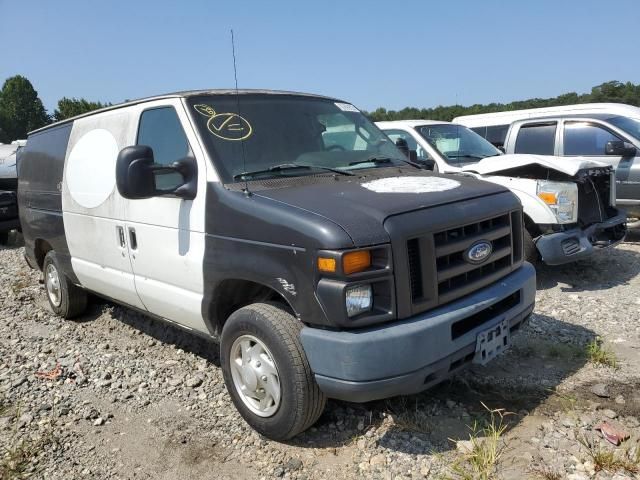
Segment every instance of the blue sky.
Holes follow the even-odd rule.
[[[239,87],[287,89],[338,96],[368,110],[381,106],[394,110],[408,105],[424,107],[457,103],[468,104],[552,96],[569,91],[586,92],[593,86],[612,79],[640,83],[640,61],[638,57],[638,33],[640,25],[640,0],[538,0],[534,2],[486,0],[434,1],[319,1],[288,0],[219,2],[213,1],[113,0],[98,2],[83,0],[0,0],[0,81],[14,74],[23,74],[32,81],[50,111],[63,95],[112,102],[183,89],[228,87],[234,85],[229,28],[235,29]]]

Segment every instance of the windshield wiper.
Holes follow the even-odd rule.
[[[328,167],[313,166],[290,163],[286,163],[273,166],[266,169],[244,172],[233,176],[233,180],[243,180],[247,177],[251,177],[257,175],[290,170],[296,170],[300,169],[309,170],[314,169],[328,171],[344,175],[354,175],[353,173]]]
[[[458,158],[463,157],[481,160],[488,157],[488,156],[477,155],[469,154],[446,154],[447,157],[452,158]]]
[[[388,164],[393,162],[391,161],[399,161],[413,166],[419,169],[423,169],[423,167],[417,163],[409,160],[397,158],[393,158],[382,156],[372,156],[362,160],[351,162],[349,164],[350,166],[367,163],[373,163],[377,165],[382,164]]]
[[[373,163],[377,165],[380,164],[385,164],[393,162],[391,161],[393,160],[389,157],[381,156],[370,156],[368,158],[356,161],[350,162],[349,165],[350,166],[367,163]]]

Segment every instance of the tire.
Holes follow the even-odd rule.
[[[52,310],[59,316],[68,320],[81,314],[86,310],[88,298],[87,292],[69,281],[69,280],[63,273],[56,255],[54,251],[49,251],[46,255],[43,264],[44,282],[48,300]]]
[[[535,265],[540,261],[540,257],[535,244],[531,235],[528,230],[524,229],[523,234],[523,240],[524,256],[525,260]]]
[[[9,231],[0,231],[0,245],[8,245]]]
[[[326,398],[317,385],[299,338],[299,333],[302,327],[301,322],[284,309],[273,304],[257,303],[242,308],[233,313],[223,327],[221,339],[221,364],[227,389],[239,413],[250,426],[263,435],[271,439],[281,441],[289,439],[305,430],[315,423],[322,413],[326,403]],[[279,381],[280,398],[278,406],[273,402],[269,408],[275,409],[272,413],[268,409],[256,414],[256,400],[240,393],[241,384],[234,377],[248,380],[246,384],[256,387],[253,378],[259,381],[256,389],[250,391],[254,393],[264,386],[263,393],[274,387],[273,375],[262,375],[263,371],[251,367],[256,364],[261,368],[272,368],[274,363]],[[242,354],[240,359],[237,353],[245,351],[243,344],[248,345],[253,345],[250,351],[255,358]],[[268,349],[265,355],[254,355],[260,351],[258,343],[251,344],[251,337]],[[256,362],[256,356],[265,361]],[[249,371],[248,376],[239,373]]]

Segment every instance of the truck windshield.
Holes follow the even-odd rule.
[[[443,159],[453,166],[460,167],[471,164],[476,163],[485,158],[498,155],[502,153],[489,142],[471,130],[463,126],[454,124],[434,124],[415,127],[419,134],[434,148],[443,156]]]
[[[610,123],[624,131],[636,139],[640,140],[640,121],[632,118],[620,116],[616,116],[607,119]]]
[[[251,179],[258,179],[316,174],[321,172],[348,173],[354,170],[366,168],[383,168],[407,163],[403,154],[386,136],[352,105],[321,98],[278,94],[241,94],[239,95],[208,95],[189,98],[188,104],[198,129],[223,181],[229,183]]]

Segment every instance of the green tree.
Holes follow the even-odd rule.
[[[58,101],[57,107],[55,110],[53,116],[56,121],[59,121],[79,115],[111,105],[112,104],[106,103],[88,101],[82,98],[78,99],[64,97]]]
[[[505,103],[475,104],[470,106],[454,105],[420,109],[413,107],[407,107],[398,111],[390,110],[380,107],[366,115],[374,121],[396,120],[407,119],[425,119],[450,121],[457,116],[504,111],[585,103],[600,102],[625,103],[631,105],[640,106],[640,84],[636,85],[630,82],[609,81],[597,86],[593,87],[590,93],[580,94],[573,92],[566,93],[553,98],[535,98]]]
[[[29,131],[39,128],[49,123],[50,119],[35,89],[28,79],[19,75],[6,79],[0,92],[0,142],[7,143],[17,139],[24,139]]]

